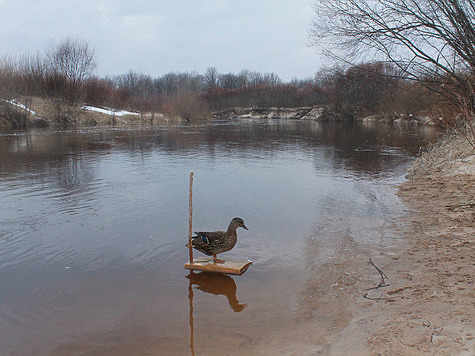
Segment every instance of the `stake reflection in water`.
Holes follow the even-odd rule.
[[[189,305],[190,311],[189,315],[190,333],[190,349],[193,356],[195,355],[194,348],[194,331],[193,308],[193,299],[194,295],[193,290],[193,284],[195,288],[204,292],[216,295],[223,295],[227,297],[230,306],[234,312],[240,312],[246,308],[247,304],[240,304],[236,296],[237,288],[235,281],[231,276],[225,274],[205,272],[196,273],[190,271],[189,275],[185,277],[189,279],[188,292]]]

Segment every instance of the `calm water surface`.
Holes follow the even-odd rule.
[[[331,287],[338,285],[339,273],[352,274],[351,270],[335,272],[335,261],[351,260],[355,251],[371,256],[398,244],[391,232],[391,224],[404,210],[395,193],[411,158],[437,134],[429,129],[407,129],[309,122],[241,120],[191,126],[169,126],[147,130],[100,128],[1,134],[0,142],[0,355],[59,355],[210,354],[224,351],[233,354],[244,350],[256,352],[270,345],[278,346],[278,340],[301,322],[327,314],[311,301],[316,289],[314,276]],[[189,171],[194,171],[194,230],[224,230],[233,216],[242,217],[250,231],[238,230],[238,245],[222,258],[251,259],[254,265],[241,277],[199,273],[190,276],[183,266],[187,259],[188,183]]]

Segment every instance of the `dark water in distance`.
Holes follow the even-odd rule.
[[[301,307],[310,270],[337,258],[346,248],[379,249],[394,244],[388,225],[404,210],[394,193],[412,157],[437,135],[435,131],[425,128],[408,129],[315,122],[232,120],[192,126],[166,126],[155,129],[129,129],[97,128],[0,134],[0,355],[98,354],[190,354],[196,348],[210,354],[220,343],[220,330],[230,327],[241,331],[221,342],[236,346],[238,338],[254,338],[251,325],[263,331],[276,320],[297,322],[295,316],[306,312]],[[182,266],[187,260],[188,187],[189,171],[195,171],[193,230],[224,230],[233,216],[242,217],[250,231],[238,230],[238,242],[234,250],[219,256],[226,259],[251,259],[254,263],[242,277],[200,274],[191,276]],[[313,242],[320,243],[318,253],[309,254]],[[193,309],[194,324],[190,324],[190,305]],[[193,328],[193,350],[188,343]],[[259,336],[261,340],[273,335],[269,332]],[[206,328],[205,340],[200,336]]]

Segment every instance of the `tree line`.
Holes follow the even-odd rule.
[[[131,71],[124,74],[102,78],[95,75],[96,62],[93,49],[80,40],[67,39],[37,55],[5,58],[0,62],[0,99],[21,99],[26,104],[34,97],[43,97],[50,105],[54,116],[61,118],[71,115],[84,104],[122,109],[152,112],[160,112],[170,115],[178,115],[189,121],[210,116],[210,112],[236,107],[296,107],[322,105],[332,106],[336,113],[346,118],[362,115],[389,113],[415,114],[429,110],[431,103],[431,93],[401,77],[399,68],[384,62],[370,62],[349,66],[337,66],[321,69],[313,78],[292,80],[286,83],[273,73],[262,73],[246,70],[236,73],[220,73],[216,68],[210,67],[202,74],[194,72],[182,73],[169,73],[156,77]]]

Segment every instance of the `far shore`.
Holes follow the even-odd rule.
[[[214,113],[213,117],[218,119],[235,118],[266,119],[281,119],[304,120],[343,122],[381,123],[387,124],[436,126],[440,124],[428,116],[397,113],[374,114],[356,113],[344,115],[328,106],[312,106],[310,107],[284,108],[277,107],[263,108],[232,108]]]
[[[105,107],[95,107],[86,105],[67,109],[59,118],[52,114],[52,109],[41,98],[32,98],[28,104],[15,100],[0,99],[0,130],[7,131],[13,129],[25,129],[30,128],[53,127],[96,126],[150,126],[171,123],[186,123],[184,119],[176,115],[167,115],[162,113],[130,111]],[[237,118],[248,119],[272,119],[303,120],[343,122],[378,123],[396,125],[410,125],[437,126],[438,122],[428,116],[396,113],[376,114],[369,115],[364,113],[342,114],[327,106],[312,106],[310,107],[282,108],[281,107],[259,108],[254,107],[248,108],[237,107],[211,113],[209,117],[204,117],[200,120],[221,120]]]

